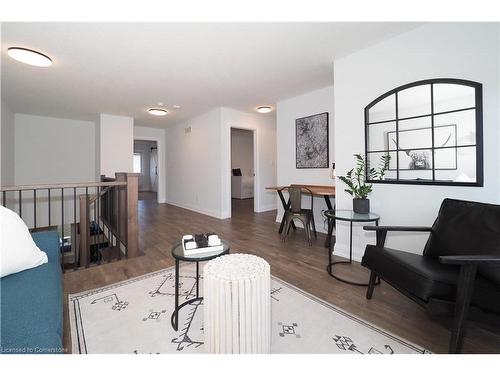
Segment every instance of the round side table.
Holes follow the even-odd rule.
[[[343,264],[352,264],[352,238],[353,222],[374,222],[377,227],[381,216],[373,213],[363,214],[356,213],[351,210],[326,210],[325,215],[329,221],[329,225],[333,226],[335,220],[350,222],[350,231],[349,254],[349,260],[332,262],[332,242],[330,242],[329,253],[329,263],[327,267],[327,272],[334,278],[338,280],[352,285],[361,286],[368,286],[368,283],[362,283],[356,282],[342,278],[334,274],[333,266]]]
[[[204,300],[199,295],[199,262],[211,260],[218,257],[229,253],[230,249],[228,245],[225,241],[222,241],[223,249],[218,251],[195,254],[185,254],[181,241],[173,246],[171,253],[175,260],[175,308],[171,317],[171,323],[174,330],[178,331],[178,320],[179,310],[183,307],[196,301]],[[192,262],[196,262],[196,297],[186,301],[179,305],[179,267],[180,261]]]

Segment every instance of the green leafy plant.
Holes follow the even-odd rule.
[[[340,180],[344,182],[348,188],[344,190],[356,199],[367,199],[368,194],[372,192],[372,184],[366,183],[367,176],[369,180],[376,179],[383,179],[389,167],[390,157],[388,154],[381,157],[381,164],[378,169],[372,168],[368,166],[367,162],[363,156],[359,154],[354,154],[356,161],[356,167],[347,172],[346,176],[339,176]]]

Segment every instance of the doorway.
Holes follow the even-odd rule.
[[[158,146],[156,141],[140,140],[134,140],[134,172],[139,174],[138,182],[139,196],[139,200],[152,200],[157,201],[159,176],[158,159]]]
[[[246,215],[254,212],[255,182],[254,147],[254,131],[250,130],[231,127],[230,132],[231,154],[230,152],[231,164],[231,216],[235,216]]]

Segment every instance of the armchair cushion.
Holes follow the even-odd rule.
[[[375,272],[384,280],[401,288],[424,301],[428,301],[430,297],[448,300],[453,300],[455,297],[457,280],[459,271],[459,267],[441,264],[433,258],[407,252],[385,248],[379,248],[373,245],[368,245],[362,260],[362,264]]]
[[[433,230],[424,249],[424,255],[435,258],[440,256],[461,255],[500,255],[500,205],[490,204],[449,199],[445,199],[442,204],[438,216],[433,225]],[[478,274],[496,283],[500,283],[500,266],[479,266]]]
[[[368,245],[362,260],[362,264],[370,269],[390,284],[426,302],[432,299],[454,301],[456,297],[456,288],[460,266],[443,264],[434,258],[387,248],[379,248],[373,245]],[[475,284],[471,304],[485,310],[500,313],[500,285],[478,275]]]

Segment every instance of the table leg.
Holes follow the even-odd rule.
[[[196,262],[196,298],[199,298],[199,262]]]
[[[351,285],[362,286],[368,286],[368,283],[360,283],[344,279],[334,274],[333,266],[335,265],[348,264],[352,264],[352,253],[353,227],[353,223],[354,222],[350,221],[350,230],[349,253],[349,260],[336,261],[332,262],[332,252],[330,247],[329,256],[329,264],[327,267],[327,272],[334,278],[340,281],[347,283]],[[380,278],[377,278],[375,285],[380,285]],[[374,224],[378,225],[378,219]]]
[[[176,259],[175,264],[175,308],[173,317],[172,321],[172,325],[175,331],[179,330],[178,329],[178,324],[179,304],[179,260]]]
[[[284,210],[288,209],[287,208],[287,204],[283,195],[281,191],[279,190],[278,189],[278,194]],[[280,235],[282,233],[285,222],[285,216],[284,214],[280,225],[279,231]]]
[[[332,220],[332,223],[330,227],[330,221],[329,219],[328,228],[328,234],[324,245],[326,248],[330,248],[332,233],[333,233],[333,229],[335,226],[335,220]],[[330,196],[326,195],[323,195],[325,202],[327,206],[328,210],[333,210],[335,209],[332,205],[331,203]]]
[[[281,190],[278,190],[278,194],[284,210],[286,211],[289,208],[290,204],[290,200],[286,201]],[[282,233],[285,222],[285,215],[283,215],[283,217],[281,221],[279,231],[278,233],[280,234]],[[293,221],[291,223],[292,228],[295,229],[296,229],[296,227]]]
[[[352,235],[353,229],[353,223],[354,222],[350,221],[350,240],[349,257],[349,263],[352,263],[352,239],[353,233]]]
[[[324,195],[324,197],[326,204],[328,208],[328,210],[333,210],[332,203],[331,205],[330,197],[328,195]]]
[[[331,248],[331,240],[333,232],[333,229],[335,225],[335,220],[331,218],[328,218],[328,228],[327,239],[326,237],[324,246],[327,248]]]

